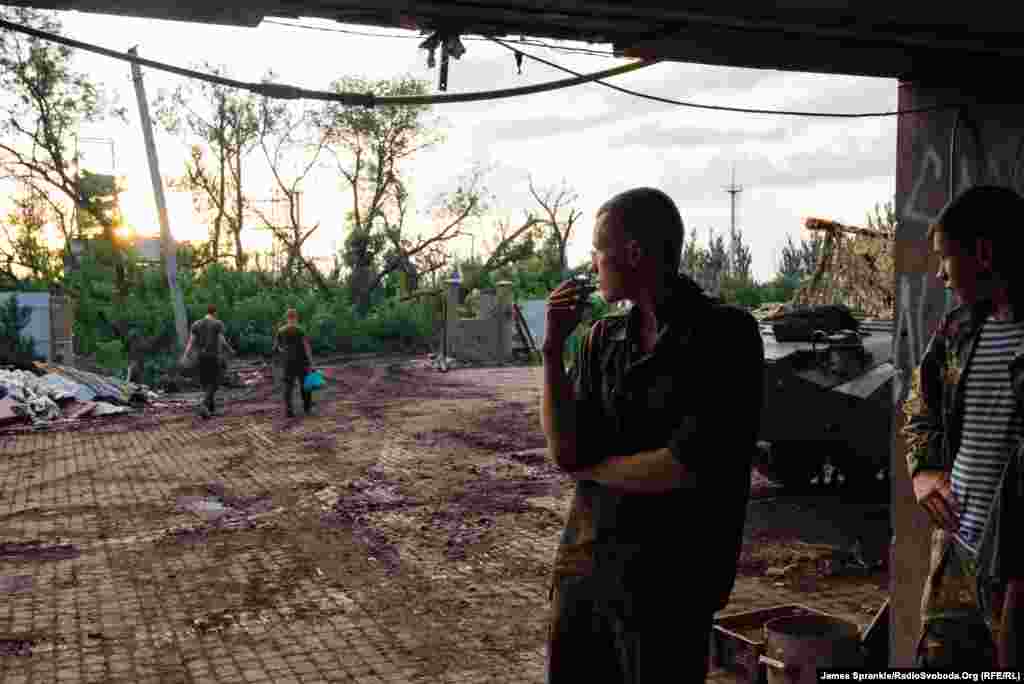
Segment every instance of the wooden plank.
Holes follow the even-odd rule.
[[[527,324],[517,303],[513,305],[514,314],[517,328],[521,337],[529,350],[534,352],[538,351],[534,340]]]

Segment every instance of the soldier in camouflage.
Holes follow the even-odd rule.
[[[1024,220],[1024,198],[1005,188],[977,186],[951,201],[928,231],[928,238],[940,259],[939,278],[956,294],[960,304],[942,318],[913,374],[910,390],[903,406],[908,468],[916,500],[933,520],[930,565],[922,597],[922,624],[915,661],[920,668],[939,670],[1020,668],[1020,607],[1024,567],[1018,535],[1024,513],[1024,409],[1024,306],[1018,304],[1021,290],[1013,275],[1020,270],[1020,221]]]

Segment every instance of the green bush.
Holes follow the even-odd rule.
[[[433,331],[433,317],[427,306],[416,303],[391,303],[383,304],[364,321],[360,332],[367,337],[383,342],[388,342],[393,346],[407,347],[415,342],[429,338]]]
[[[116,339],[97,343],[96,350],[96,362],[100,367],[113,374],[119,374],[126,368],[126,359],[124,347],[120,340]]]
[[[31,308],[27,306],[19,306],[16,296],[9,296],[0,310],[0,338],[11,343],[15,352],[35,357],[35,350],[33,338],[22,333],[29,323],[31,318]]]
[[[178,353],[163,353],[148,357],[145,362],[143,375],[141,381],[144,384],[150,387],[157,387],[160,380],[167,371],[177,366],[180,359]]]

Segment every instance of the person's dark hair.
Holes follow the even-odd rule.
[[[209,304],[207,310],[209,315],[215,315],[217,312],[217,308],[215,304]]]
[[[973,256],[977,239],[987,239],[993,242],[993,271],[1005,277],[1013,277],[1019,263],[1019,248],[1022,244],[1021,233],[1024,222],[1024,197],[1008,187],[980,185],[969,188],[947,204],[929,227],[927,238],[930,242],[937,231],[943,238],[955,241],[966,254]]]
[[[603,204],[597,211],[597,215],[608,214],[622,232],[623,238],[635,240],[646,251],[653,255],[662,254],[667,275],[675,275],[679,269],[684,238],[684,224],[675,202],[663,191],[648,187],[638,187],[619,193]]]

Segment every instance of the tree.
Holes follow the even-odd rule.
[[[339,173],[352,196],[352,208],[345,216],[348,232],[344,247],[344,261],[349,269],[349,283],[357,313],[364,316],[369,309],[371,295],[392,271],[405,270],[414,284],[417,279],[416,261],[429,253],[431,263],[436,262],[443,243],[462,234],[460,229],[464,221],[483,212],[482,169],[472,169],[457,189],[435,202],[433,214],[435,228],[432,234],[409,237],[405,224],[411,211],[402,165],[418,151],[439,142],[444,138],[428,118],[429,106],[380,106],[371,108],[327,102],[319,111],[319,125],[324,130]],[[335,92],[371,92],[379,96],[423,95],[429,92],[430,83],[409,77],[373,82],[357,78],[346,77],[331,84]]]
[[[821,234],[816,233],[807,238],[802,238],[798,245],[793,243],[792,236],[787,235],[787,242],[783,246],[780,254],[781,258],[778,268],[778,275],[783,279],[797,283],[814,273],[820,260],[825,237]]]
[[[315,112],[311,108],[289,102],[264,98],[260,105],[259,145],[272,172],[275,193],[285,206],[285,217],[269,215],[253,201],[247,203],[287,250],[287,261],[284,271],[285,278],[295,287],[301,269],[308,271],[321,292],[331,298],[332,293],[316,266],[302,256],[302,246],[319,227],[319,222],[311,227],[304,225],[301,211],[302,183],[318,163],[326,148],[327,141],[326,132],[317,125]],[[296,162],[295,171],[288,173],[288,162]],[[265,80],[269,81],[274,77],[270,73]]]
[[[695,232],[691,232],[688,240],[684,242],[680,263],[680,271],[696,281],[699,278],[706,259],[706,251],[696,241],[696,236]]]
[[[567,248],[575,223],[582,216],[582,212],[571,205],[578,200],[578,194],[569,187],[563,178],[561,185],[539,189],[535,188],[531,175],[528,179],[530,193],[541,206],[547,218],[544,222],[549,228],[549,241],[552,247],[557,250],[558,265],[563,275],[568,271],[566,254]]]
[[[715,235],[714,229],[709,227],[708,247],[697,244],[695,233],[691,233],[690,239],[684,243],[680,264],[680,271],[692,278],[703,289],[713,296],[718,296],[722,290],[723,281],[729,274],[729,252],[724,240],[724,235]]]
[[[736,284],[747,285],[752,282],[751,273],[752,255],[749,247],[743,243],[742,231],[732,226],[730,233],[730,240],[728,252],[729,276]]]
[[[71,66],[71,50],[32,36],[4,30],[0,32],[0,93],[0,172],[6,178],[14,178],[42,193],[57,192],[79,209],[79,215],[91,216],[102,228],[103,237],[113,245],[115,225],[96,197],[83,190],[73,141],[81,124],[99,121],[110,114],[124,118],[124,109],[113,109],[102,91],[86,74],[74,71]],[[0,17],[7,21],[54,33],[61,33],[61,24],[54,13],[29,8],[0,6]],[[123,272],[119,268],[119,280],[123,286]],[[65,232],[65,241],[70,241],[72,234]]]
[[[221,259],[222,239],[226,228],[233,242],[235,268],[240,271],[246,268],[246,254],[243,249],[241,236],[244,224],[246,200],[243,191],[243,162],[260,142],[260,101],[256,96],[218,84],[191,81],[169,94],[162,93],[156,104],[157,118],[169,133],[185,132],[201,143],[192,145],[190,159],[186,164],[185,175],[176,180],[175,186],[191,191],[197,207],[211,214],[210,235],[202,261],[217,262]],[[227,76],[227,67],[216,67],[204,62],[201,70],[221,76]]]
[[[15,207],[2,225],[4,239],[0,245],[0,277],[16,285],[24,272],[33,280],[41,282],[54,282],[60,279],[62,265],[59,252],[52,250],[46,242],[44,228],[55,214],[48,210],[47,202],[34,191],[25,196],[13,198]],[[66,214],[56,214],[60,221],[66,219]]]
[[[485,248],[489,247],[489,255],[485,261],[476,264],[471,277],[464,274],[463,291],[468,292],[478,287],[491,274],[523,261],[534,255],[536,250],[536,241],[542,236],[544,222],[527,211],[523,223],[513,230],[509,222],[501,221],[495,227],[495,238],[489,245],[485,242]]]

